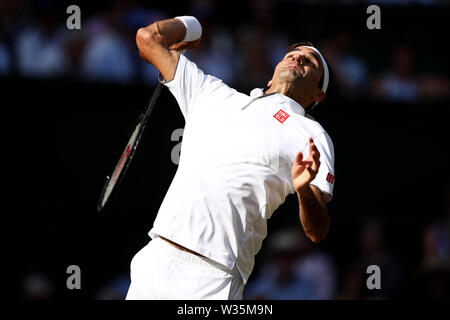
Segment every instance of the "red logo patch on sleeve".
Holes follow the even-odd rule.
[[[274,115],[275,120],[276,118],[280,123],[284,123],[284,122],[289,116],[290,115],[286,113],[286,112],[281,109]]]
[[[333,174],[329,173],[328,174],[326,178],[326,180],[332,184],[334,184],[335,176]]]

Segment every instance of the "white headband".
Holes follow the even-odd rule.
[[[322,91],[325,93],[327,90],[329,82],[329,72],[327,64],[323,56],[317,48],[310,46],[304,46],[313,50],[320,56],[323,66],[324,71],[323,82]]]

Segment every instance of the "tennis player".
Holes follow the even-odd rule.
[[[178,169],[163,201],[149,234],[151,241],[135,255],[131,263],[131,283],[126,299],[242,299],[243,291],[254,266],[254,259],[267,233],[266,222],[289,194],[297,193],[299,205],[299,218],[305,234],[315,243],[322,241],[329,230],[330,220],[326,205],[332,198],[334,179],[334,151],[332,141],[321,125],[304,113],[324,99],[329,80],[329,71],[325,60],[320,51],[307,42],[292,45],[275,69],[266,91],[255,89],[248,95],[234,90],[215,77],[204,73],[179,51],[194,49],[199,45],[202,29],[196,17],[184,16],[155,22],[138,30],[136,40],[140,56],[159,70],[160,80],[175,96],[186,122]]]

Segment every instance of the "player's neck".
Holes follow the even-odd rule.
[[[306,101],[298,92],[298,90],[294,90],[294,87],[288,84],[272,84],[267,91],[263,92],[266,94],[275,93],[279,93],[288,97],[292,99],[298,103],[302,106],[307,106],[310,102]]]

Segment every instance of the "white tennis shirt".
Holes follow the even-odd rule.
[[[320,153],[320,165],[318,174],[311,183],[332,196],[334,177],[334,151],[332,141],[320,124],[306,117],[304,109],[295,101],[279,93],[264,95],[262,89],[254,89],[249,96],[238,92],[225,84],[218,78],[205,74],[191,61],[181,54],[173,79],[165,83],[176,99],[186,122],[183,137],[178,169],[162,203],[149,235],[153,238],[160,235],[233,269],[236,263],[245,283],[253,269],[255,256],[260,249],[267,232],[266,222],[290,193],[295,193],[291,175],[292,164],[298,152],[302,151],[306,159],[309,153],[308,137],[312,136]],[[298,211],[291,214],[298,215]]]

